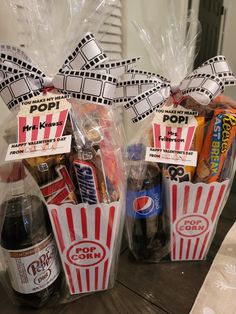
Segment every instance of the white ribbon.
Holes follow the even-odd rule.
[[[14,109],[22,102],[26,101],[31,97],[39,95],[43,89],[50,86],[55,88],[63,93],[68,94],[76,98],[104,105],[111,105],[113,100],[116,88],[117,78],[114,76],[119,76],[131,69],[134,65],[138,58],[124,60],[113,62],[106,62],[107,58],[103,51],[91,33],[87,33],[78,44],[74,51],[68,56],[58,74],[52,78],[47,76],[39,69],[33,65],[31,59],[22,51],[18,48],[8,45],[0,45],[0,94],[6,104],[10,110]]]
[[[123,102],[128,115],[133,123],[136,123],[143,120],[153,112],[161,107],[170,96],[177,91],[181,91],[183,95],[187,95],[191,97],[199,103],[203,105],[207,105],[218,95],[224,91],[225,86],[230,85],[236,85],[236,80],[224,56],[217,56],[210,59],[201,66],[195,70],[181,82],[179,86],[172,86],[168,80],[153,73],[135,70],[130,70],[128,74],[132,80],[129,80],[118,83],[114,101],[117,102]]]

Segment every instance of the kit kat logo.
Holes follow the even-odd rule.
[[[94,241],[90,241],[86,240],[84,241],[80,241],[76,243],[69,247],[69,248],[66,255],[67,256],[67,260],[72,264],[79,267],[87,267],[96,266],[102,262],[107,256],[107,252],[104,246],[100,243]]]
[[[180,219],[176,224],[176,230],[179,235],[186,237],[197,237],[201,235],[206,232],[209,228],[209,222],[207,218],[203,216],[199,215],[189,215]]]

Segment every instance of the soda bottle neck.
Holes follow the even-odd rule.
[[[11,196],[17,197],[23,195],[24,195],[25,191],[24,186],[24,180],[20,180],[12,182],[11,181],[11,186],[10,193],[11,191]]]

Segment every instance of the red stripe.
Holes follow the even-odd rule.
[[[165,135],[167,139],[170,139],[171,137],[172,128],[170,127],[166,127],[166,134]],[[168,149],[170,149],[170,141],[167,140],[165,144],[165,148]]]
[[[72,214],[72,210],[69,206],[68,208],[66,208],[67,223],[68,223],[69,230],[71,242],[74,241],[75,241],[76,238],[74,228],[73,218]]]
[[[176,258],[176,237],[174,233],[172,235],[172,259],[175,260]]]
[[[102,287],[104,290],[106,287],[106,282],[107,274],[108,264],[108,260],[106,260],[106,262],[104,264],[103,278]]]
[[[51,210],[51,213],[53,220],[56,231],[59,244],[59,247],[61,251],[61,253],[63,253],[65,249],[65,246],[62,234],[62,232],[59,221],[57,213],[57,211],[55,208]],[[66,271],[68,277],[69,283],[71,290],[72,293],[75,293],[75,289],[74,287],[72,278],[70,268],[65,262],[64,264]]]
[[[87,238],[87,219],[86,210],[85,208],[81,208],[81,216],[82,230],[82,234],[83,238]]]
[[[89,293],[90,289],[90,270],[88,269],[85,270],[86,278],[86,284],[87,290]]]
[[[38,130],[39,126],[40,118],[39,116],[34,116],[36,117],[33,117],[32,125],[36,126],[36,129],[33,129],[32,132],[31,139],[32,141],[36,141],[38,138]]]
[[[58,126],[57,127],[55,135],[55,138],[60,137],[62,135],[65,124],[66,116],[67,118],[68,109],[61,111],[59,117],[58,122],[61,121],[62,121],[62,124]]]
[[[190,148],[193,136],[195,129],[194,125],[193,127],[189,127],[188,130],[186,141],[184,149],[186,151],[190,150]]]
[[[177,198],[177,187],[178,186],[174,185],[172,187],[172,222],[173,224],[176,219],[176,214]]]
[[[191,239],[188,239],[187,244],[186,258],[187,261],[189,259],[190,247],[191,243]]]
[[[110,207],[109,216],[107,230],[107,237],[106,244],[109,249],[110,249],[111,240],[112,236],[113,223],[114,221],[115,207],[113,206]]]
[[[23,132],[23,128],[26,126],[27,122],[26,117],[19,117],[18,120],[19,125],[18,132],[18,141],[19,143],[26,142],[26,131]]]
[[[191,259],[195,259],[196,258],[196,254],[198,247],[199,242],[199,238],[197,238],[196,241],[194,248],[193,254],[193,258]]]
[[[225,187],[226,187],[224,184],[222,187],[221,185],[220,191],[217,198],[216,202],[211,218],[211,219],[213,223],[218,212],[220,203],[221,203],[222,197],[224,193]]]
[[[75,292],[75,290],[73,282],[71,273],[70,268],[65,262],[64,266],[65,264],[66,272],[68,277],[69,283],[69,285],[71,289],[72,294],[76,293]]]
[[[183,240],[184,242],[183,238],[180,238],[180,246],[179,259],[182,260],[183,248]]]
[[[154,147],[159,148],[161,148],[159,137],[160,137],[160,125],[158,124],[154,124],[154,132],[153,130],[154,136]]]
[[[80,269],[78,268],[76,268],[77,279],[78,283],[79,291],[82,292],[82,284],[81,280]]]
[[[201,250],[199,255],[199,259],[202,259],[203,252],[205,251],[206,243],[210,232],[208,232],[205,236],[203,241]]]
[[[197,190],[196,197],[194,207],[194,213],[197,213],[198,211],[200,201],[203,188],[202,187],[201,185],[200,188],[199,186]]]
[[[95,269],[95,290],[98,290],[98,270],[99,270],[97,266]]]
[[[183,128],[177,127],[176,132],[177,134],[176,139],[179,140],[181,139],[182,129]],[[180,150],[180,141],[176,142],[175,148],[176,150]]]
[[[184,189],[184,199],[183,210],[183,214],[186,214],[188,210],[188,208],[189,194],[190,186],[186,185]]]
[[[209,191],[206,202],[205,207],[203,213],[203,214],[207,214],[209,208],[213,193],[214,189],[214,186],[211,186],[209,190]]]
[[[44,133],[44,139],[48,139],[50,135],[50,133],[51,127],[47,126],[45,126]],[[52,122],[52,114],[47,114],[46,119],[46,124],[48,124]]]
[[[68,192],[67,188],[65,188],[61,190],[60,189],[59,193],[55,194],[55,192],[52,197],[50,197],[47,201],[48,204],[61,205],[65,199],[67,199],[69,195],[69,190]]]
[[[100,239],[100,231],[101,215],[101,209],[98,207],[96,207],[95,212],[95,239],[98,240]]]
[[[62,254],[64,252],[65,246],[62,234],[61,226],[60,225],[58,216],[57,211],[55,208],[51,210],[51,213],[53,221],[55,227],[58,240],[59,244],[59,246]]]

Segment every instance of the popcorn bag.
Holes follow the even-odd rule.
[[[205,259],[215,233],[219,217],[228,198],[235,170],[235,160],[236,106],[234,101],[221,94],[226,86],[235,85],[236,80],[224,56],[217,56],[208,60],[201,66],[192,72],[190,70],[193,63],[196,37],[197,22],[191,14],[187,35],[183,36],[186,23],[178,23],[175,16],[169,17],[167,30],[162,33],[159,41],[155,27],[150,32],[136,25],[137,30],[149,53],[155,67],[159,67],[170,80],[154,73],[136,70],[131,70],[127,81],[119,83],[120,87],[119,94],[115,101],[123,101],[128,125],[130,120],[134,125],[132,134],[129,139],[128,156],[128,174],[127,199],[129,200],[129,184],[130,176],[136,180],[135,192],[137,197],[141,193],[146,197],[151,197],[153,206],[136,206],[137,200],[132,203],[126,202],[127,221],[126,225],[129,238],[129,245],[132,253],[138,259],[150,262],[158,262],[170,252],[172,261],[199,260]],[[143,165],[149,168],[155,165],[159,170],[159,190],[158,203],[143,182],[151,177],[143,175]],[[143,241],[143,247],[139,257],[136,252],[137,232],[139,232],[139,241]],[[133,153],[131,167],[129,153],[130,149]],[[137,150],[141,150],[142,154],[137,158]],[[150,249],[156,254],[147,255]],[[157,245],[157,238],[162,239]],[[130,212],[134,213],[130,220]],[[133,94],[128,93],[132,88]],[[134,175],[134,162],[136,166]],[[143,227],[138,229],[138,224]]]
[[[43,66],[51,76],[39,69],[21,49],[7,45],[1,45],[1,73],[0,94],[11,113],[2,125],[2,142],[0,177],[2,186],[0,222],[1,238],[0,263],[1,269],[0,278],[12,300],[18,303],[38,307],[71,301],[89,293],[108,289],[113,287],[115,281],[124,220],[124,197],[125,185],[120,131],[116,125],[112,104],[118,77],[132,67],[136,59],[108,62],[106,56],[92,33],[86,33],[67,57],[63,55],[68,48],[62,49],[60,40],[55,37],[52,41],[58,53],[58,60],[65,58],[58,69],[54,70],[55,64],[47,63],[47,57]],[[96,1],[95,11],[88,10],[83,1],[69,1],[67,5],[70,13],[75,15],[70,17],[70,27],[76,27],[72,20],[91,22],[100,16],[105,18],[110,11],[101,14],[101,9],[105,2]],[[39,45],[34,35],[42,40],[41,28],[36,32],[37,28],[43,19],[45,11],[36,0],[37,15],[33,9],[29,21],[35,45]],[[53,33],[58,25],[55,17],[55,26],[48,18],[44,27],[47,35],[49,30]],[[32,55],[41,57],[41,51],[32,45]],[[42,50],[51,43],[42,41]],[[70,44],[76,40],[68,36]],[[15,9],[13,0],[11,4]]]

